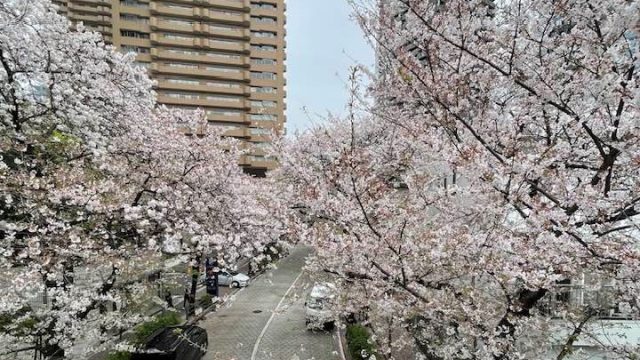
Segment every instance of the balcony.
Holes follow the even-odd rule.
[[[278,87],[278,93],[264,93],[252,92],[250,98],[252,100],[260,100],[275,101],[279,101],[282,97],[278,94],[282,94],[282,90]]]
[[[239,114],[238,116],[212,113],[214,114],[207,113],[207,120],[211,122],[218,123],[229,123],[241,125],[246,125],[250,123],[247,119],[247,114]]]
[[[174,3],[179,4],[191,5],[195,6],[204,7],[212,7],[225,9],[239,11],[248,12],[250,9],[248,0],[173,0]]]
[[[208,25],[198,24],[194,24],[193,32],[202,34],[224,38],[236,39],[248,41],[250,38],[250,32],[248,28],[239,29],[235,28],[229,28],[219,27]]]
[[[157,81],[156,88],[162,90],[194,91],[196,92],[209,93],[232,95],[246,96],[246,91],[244,86],[238,88],[214,86],[207,85],[207,81],[202,81],[198,84],[192,83],[183,83],[173,82],[166,79],[161,79]]]
[[[101,33],[104,36],[108,36],[112,35],[112,30],[110,26],[101,26],[103,25],[97,26],[93,26],[90,25],[86,26],[87,29],[88,30]]]
[[[275,169],[278,165],[277,161],[268,158],[263,156],[249,155],[241,156],[240,165],[253,168],[266,169],[268,170]]]
[[[149,39],[138,38],[134,37],[130,37],[120,36],[120,42],[121,46],[129,46],[144,47],[148,48],[151,46],[150,43]]]
[[[250,38],[250,33],[248,29],[230,29],[208,25],[205,25],[197,23],[183,23],[172,21],[155,18],[152,18],[150,22],[151,28],[155,30],[164,30],[169,32],[180,33],[195,34],[207,36],[212,36],[226,38],[238,39],[248,41]]]
[[[248,81],[249,77],[249,71],[241,71],[238,73],[233,73],[212,69],[208,69],[205,67],[176,67],[163,64],[153,63],[151,69],[153,73],[159,73],[180,75],[202,77],[211,79],[243,81]]]
[[[284,68],[283,65],[279,64],[262,64],[252,63],[250,66],[251,71],[260,72],[268,72],[280,74],[284,72]]]
[[[240,14],[226,12],[223,10],[218,10],[206,8],[192,7],[173,7],[157,3],[150,3],[150,10],[152,15],[163,15],[179,17],[192,18],[207,20],[216,20],[216,21],[239,25],[249,26],[249,22],[250,16],[248,12]]]
[[[276,8],[275,9],[259,8],[251,8],[251,15],[258,16],[263,16],[278,17],[278,15],[282,13],[280,9]]]
[[[283,63],[284,61],[284,52],[280,49],[278,49],[274,51],[270,51],[251,49],[250,54],[252,58],[268,58],[277,60],[278,63]]]
[[[86,24],[111,25],[111,16],[93,15],[79,14],[71,12],[70,11],[68,16],[70,20],[77,22],[82,22]]]
[[[221,50],[227,51],[249,53],[250,44],[246,42],[229,42],[203,38],[185,36],[178,38],[174,38],[166,37],[161,34],[152,34],[150,36],[152,44],[167,46],[183,47],[204,49]]]
[[[197,98],[184,98],[168,96],[167,94],[162,94],[158,94],[158,103],[162,104],[171,105],[193,106],[206,107],[221,107],[245,110],[247,105],[246,100],[242,99],[238,102],[231,102],[209,99],[205,97]],[[223,121],[216,118],[215,122],[216,121]]]
[[[248,138],[249,136],[247,132],[248,129],[243,127],[239,127],[234,129],[230,129],[224,132],[224,136],[240,138]]]
[[[111,0],[76,0],[73,2],[86,4],[94,6],[104,6],[111,7]]]
[[[84,13],[96,15],[111,15],[111,8],[106,6],[79,5],[74,3],[69,3],[67,9],[73,12],[78,13]]]
[[[119,27],[122,29],[131,30],[146,33],[150,33],[151,31],[149,25],[144,23],[126,20],[121,20]]]
[[[134,14],[135,15],[143,16],[147,17],[150,13],[148,8],[132,6],[121,4],[120,7],[120,13]]]
[[[268,87],[281,88],[283,84],[279,77],[278,79],[274,80],[256,79],[251,79],[250,82],[251,86]]]
[[[252,21],[250,26],[251,30],[256,31],[265,31],[278,32],[283,30],[283,26],[282,26],[277,23],[271,23]]]
[[[249,61],[248,57],[230,57],[222,54],[199,52],[187,49],[183,50],[168,50],[160,48],[153,48],[151,51],[151,56],[155,59],[164,59],[191,62],[196,62],[210,64],[230,65],[235,66],[241,66],[247,68],[249,67]]]

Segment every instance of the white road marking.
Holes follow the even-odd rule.
[[[270,317],[256,340],[256,342],[254,345],[251,357],[251,360],[255,360],[258,350],[260,343],[266,332],[270,324],[275,316],[278,309],[282,304],[285,299],[294,287],[296,283],[302,275],[303,271],[302,270],[292,283],[273,311]]]
[[[346,358],[344,352],[343,344],[340,331],[340,323],[339,323],[337,324],[336,325],[336,334],[338,338],[339,349],[339,353],[342,360],[346,360]]]

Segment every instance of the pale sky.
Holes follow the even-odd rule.
[[[351,9],[346,0],[287,0],[287,130],[290,135],[296,130],[304,130],[309,124],[321,122],[328,110],[337,115],[343,113],[347,99],[346,82],[349,67],[357,63],[373,65],[374,54],[358,26],[351,18]],[[307,109],[308,115],[303,109]]]

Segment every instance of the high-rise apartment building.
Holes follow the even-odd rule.
[[[276,165],[266,157],[263,148],[269,143],[271,130],[284,131],[285,89],[285,0],[54,0],[59,6],[59,11],[75,22],[83,22],[86,27],[101,32],[107,42],[124,51],[137,52],[136,62],[147,68],[157,84],[158,102],[173,107],[205,109],[209,124],[226,127],[225,135],[240,138],[250,154],[240,159],[240,164],[249,172],[259,174]]]

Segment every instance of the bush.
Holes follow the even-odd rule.
[[[203,296],[198,299],[198,301],[199,305],[205,308],[206,308],[212,305],[212,296],[208,294],[204,294]]]
[[[106,360],[130,360],[131,356],[132,355],[128,352],[120,351],[119,352],[115,352],[111,353],[108,355]]]
[[[353,360],[367,360],[375,352],[372,344],[369,343],[369,331],[362,325],[355,324],[353,325],[348,325],[346,332],[346,339],[349,352]]]
[[[180,324],[180,319],[177,313],[173,312],[165,312],[154,319],[148,322],[143,323],[137,326],[134,331],[135,334],[134,339],[134,343],[138,345],[143,345],[147,338],[151,335],[158,330],[165,327],[176,325]]]

